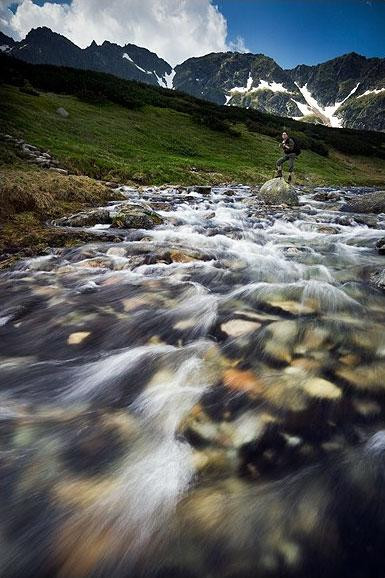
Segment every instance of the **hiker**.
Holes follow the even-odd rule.
[[[282,165],[286,162],[288,162],[288,169],[289,173],[288,182],[292,182],[292,175],[294,168],[295,160],[298,154],[299,154],[299,150],[294,139],[290,138],[287,132],[282,132],[282,141],[279,148],[282,148],[284,155],[277,161],[276,166],[277,171],[275,177],[277,178],[282,177]]]

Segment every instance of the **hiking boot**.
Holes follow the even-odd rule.
[[[288,183],[291,183],[292,181],[292,177],[291,172],[288,176]]]
[[[283,174],[282,175],[282,171],[281,169],[277,169],[276,173],[274,178],[282,178]]]

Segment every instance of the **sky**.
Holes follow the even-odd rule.
[[[81,47],[88,46],[93,39],[99,44],[106,40],[120,44],[133,43],[150,49],[174,65],[190,57],[220,51],[233,50],[265,54],[273,58],[284,68],[294,67],[298,64],[316,64],[345,53],[354,51],[367,56],[385,57],[385,0],[54,0],[19,0],[12,2],[0,0],[0,30],[16,39],[23,39],[32,27],[46,26],[64,35]]]

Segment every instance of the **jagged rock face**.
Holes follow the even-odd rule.
[[[291,70],[283,70],[273,60],[262,55],[223,53],[218,53],[188,60],[175,68],[174,87],[201,98],[205,98],[216,103],[254,108],[260,111],[324,124],[335,127],[345,127],[374,130],[385,130],[385,59],[373,58],[368,59],[355,53],[348,54],[316,66],[301,65]]]
[[[0,31],[0,52],[6,53],[10,52],[15,44],[15,41],[10,37],[9,37]]]
[[[4,34],[0,34],[0,50],[30,63],[49,64],[106,72],[128,80],[134,80],[167,88],[174,88],[215,103],[252,108],[268,113],[331,126],[381,131],[385,131],[385,59],[364,57],[354,53],[345,55],[315,66],[300,65],[291,70],[283,70],[273,59],[261,54],[213,53],[200,57],[188,59],[173,70],[169,64],[150,51],[131,44],[122,47],[106,41],[100,46],[94,42],[85,49],[81,49],[66,38],[46,28],[38,28],[31,31],[23,41],[16,42]]]
[[[169,84],[168,80],[172,74],[172,69],[170,65],[155,54],[146,49],[129,44],[123,47],[106,41],[100,46],[94,42],[85,49],[81,49],[62,35],[54,33],[49,28],[41,27],[30,31],[25,40],[14,44],[9,52],[15,57],[34,64],[50,64],[92,70],[109,73],[128,80],[135,80],[154,85],[159,85],[165,87]]]
[[[285,115],[300,116],[301,113],[292,97],[305,103],[301,94],[286,72],[271,59],[263,55],[243,54],[227,52],[228,53],[213,53],[202,57],[189,59],[175,68],[174,87],[200,98],[205,98],[218,104],[226,104],[256,108],[262,111]]]

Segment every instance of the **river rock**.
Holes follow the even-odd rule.
[[[299,200],[295,189],[291,186],[282,178],[275,178],[266,182],[260,189],[257,196],[267,204],[277,204],[298,205]]]
[[[342,396],[342,392],[337,386],[330,382],[324,379],[318,377],[310,379],[304,383],[303,388],[308,395],[320,399],[327,399],[334,400],[338,399]]]
[[[342,206],[340,210],[345,212],[368,213],[376,213],[376,214],[385,212],[385,191],[378,191],[376,192],[368,193],[360,195],[350,199],[347,203]]]
[[[195,192],[204,195],[209,195],[211,192],[211,187],[209,186],[201,186],[195,185],[197,186],[188,187],[187,190],[189,192]]]
[[[322,191],[317,193],[313,195],[313,200],[323,202],[334,201],[338,201],[341,199],[341,195],[338,193],[334,191]]]
[[[362,365],[358,367],[348,367],[344,366],[337,369],[336,371],[336,375],[346,381],[351,385],[361,390],[383,390],[385,387],[385,363],[382,361],[377,361],[367,365]]]
[[[371,274],[370,277],[370,284],[377,288],[385,291],[385,269],[382,269]]]
[[[93,226],[97,224],[110,224],[112,220],[110,216],[109,211],[105,209],[94,209],[96,210],[86,211],[80,212],[70,216],[61,218],[54,221],[55,226],[83,227]]]
[[[377,241],[376,246],[377,249],[379,254],[381,255],[385,255],[385,236]]]
[[[221,330],[231,337],[238,337],[245,334],[252,332],[259,328],[261,325],[259,322],[240,319],[233,319],[221,324]]]
[[[162,217],[156,212],[140,206],[131,205],[133,206],[121,207],[119,208],[118,212],[112,215],[112,226],[123,229],[151,229],[155,226],[163,223]]]

